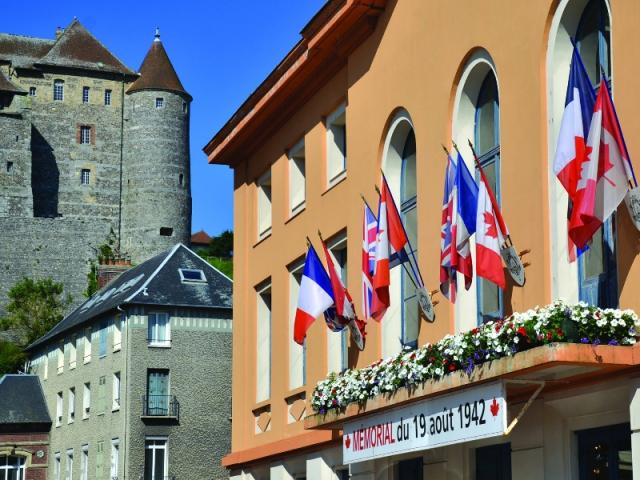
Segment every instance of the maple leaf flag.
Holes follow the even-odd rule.
[[[629,158],[607,84],[603,79],[595,104],[587,141],[587,154],[580,167],[580,175],[577,183],[574,204],[569,224],[569,235],[578,248],[584,248],[598,229],[617,208],[627,194],[632,176]]]
[[[481,176],[478,197],[478,205],[476,221],[476,274],[480,277],[484,278],[498,285],[501,289],[505,289],[505,278],[500,251],[501,246],[504,242],[504,235],[506,228],[499,214],[494,207],[492,200],[491,190],[483,173],[481,171]]]

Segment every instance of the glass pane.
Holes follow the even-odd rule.
[[[576,37],[582,59],[588,74],[593,84],[596,85],[600,80],[600,76],[599,71],[601,66],[605,71],[605,75],[609,76],[610,68],[610,57],[609,53],[610,37],[610,29],[608,15],[606,6],[602,0],[590,0],[583,12],[577,32]]]
[[[416,196],[416,146],[415,135],[412,129],[409,133],[407,137],[402,155],[403,160],[402,169],[402,178],[401,203]]]
[[[476,153],[480,156],[498,144],[498,126],[496,123],[498,115],[498,96],[496,80],[491,71],[487,76],[481,88],[477,106],[476,119]]]
[[[585,278],[592,278],[604,273],[605,269],[604,258],[603,230],[601,227],[593,236],[593,238],[588,250],[582,254],[583,258],[584,274]]]
[[[481,300],[481,310],[483,315],[490,315],[497,317],[501,317],[500,310],[500,289],[493,283],[480,278],[477,280],[482,283],[480,288],[482,297]]]
[[[165,450],[161,448],[157,448],[155,451],[155,466],[154,470],[155,480],[164,480],[165,475],[164,468]]]
[[[499,156],[496,155],[490,159],[485,163],[484,162],[482,166],[488,181],[492,189],[496,195],[498,195],[497,180],[497,168],[499,160]]]
[[[402,279],[402,289],[403,309],[402,313],[403,329],[403,338],[402,340],[404,344],[417,342],[419,321],[417,297],[415,287],[409,274],[403,268]]]
[[[402,212],[402,218],[408,238],[413,248],[417,248],[417,208],[414,207],[409,210],[405,212]]]
[[[152,464],[153,456],[153,451],[150,446],[148,442],[145,451],[145,461],[144,480],[153,480]]]

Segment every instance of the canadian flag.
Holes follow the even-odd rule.
[[[476,220],[476,275],[497,284],[501,289],[505,289],[505,277],[500,252],[500,248],[504,241],[504,237],[507,233],[506,228],[499,212],[494,209],[491,190],[483,173],[481,171],[481,178],[479,186],[477,215]]]
[[[587,141],[585,158],[580,167],[580,176],[577,184],[574,205],[569,224],[569,235],[578,248],[584,248],[607,218],[615,211],[627,193],[631,176],[629,158],[612,102],[606,81],[602,81],[595,104]]]

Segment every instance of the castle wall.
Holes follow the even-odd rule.
[[[31,186],[31,151],[30,147],[31,135],[30,111],[25,109],[22,113],[12,112],[1,112],[0,117],[0,162],[0,190],[2,194],[0,198],[0,217],[11,216],[27,217],[32,215],[33,209]],[[13,102],[18,103],[23,102],[24,98],[16,97]]]
[[[123,248],[132,255],[134,263],[147,258],[149,251],[158,252],[169,248],[178,242],[189,244],[191,228],[191,204],[189,154],[189,101],[183,96],[168,92],[148,91],[138,91],[127,96],[125,102],[125,163],[123,189],[123,229],[122,238]],[[156,108],[157,98],[162,98],[163,107]]]

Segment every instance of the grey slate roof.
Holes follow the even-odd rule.
[[[42,425],[48,431],[51,424],[51,420],[38,375],[17,375],[7,374],[0,378],[0,430],[8,431],[19,426],[34,425]]]
[[[46,334],[29,346],[26,350],[32,350],[60,336],[66,332],[88,322],[94,318],[124,305],[146,305],[173,306],[230,310],[232,306],[232,281],[184,245],[179,243],[170,250],[160,254],[127,271],[96,293],[67,316]],[[181,282],[179,268],[203,270],[207,283]]]
[[[48,52],[56,41],[52,40],[11,34],[0,33],[0,62],[10,62],[14,68],[33,68],[34,63],[48,53]]]

